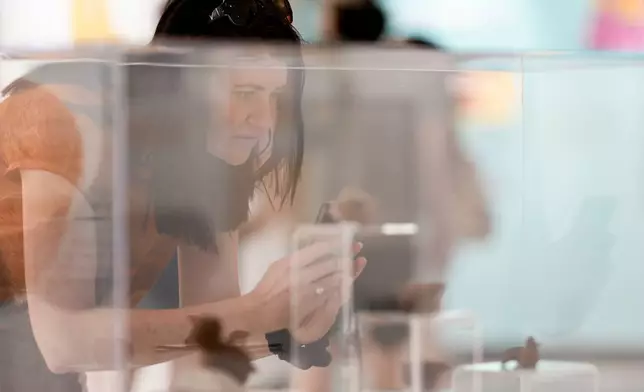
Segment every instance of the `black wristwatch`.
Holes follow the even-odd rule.
[[[279,359],[290,363],[299,369],[306,370],[312,367],[327,367],[331,362],[332,358],[327,349],[329,345],[329,338],[325,337],[317,341],[307,344],[300,344],[294,341],[290,332],[286,329],[265,334],[267,340],[270,352],[278,356]]]

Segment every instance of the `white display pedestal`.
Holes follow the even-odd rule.
[[[557,361],[540,361],[535,370],[503,370],[500,362],[490,362],[460,366],[454,370],[452,377],[452,392],[568,392],[572,391],[579,392],[597,392],[599,387],[599,374],[596,366],[588,363]]]

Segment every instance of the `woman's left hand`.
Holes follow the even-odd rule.
[[[355,259],[355,266],[353,276],[346,278],[342,280],[343,284],[330,288],[326,289],[321,295],[326,297],[320,306],[301,321],[299,327],[292,329],[291,333],[295,341],[305,344],[318,340],[327,334],[335,322],[340,308],[347,302],[350,297],[345,297],[346,293],[350,293],[355,279],[362,273],[368,261],[363,257],[359,257]],[[355,253],[359,252],[361,244],[355,249]]]

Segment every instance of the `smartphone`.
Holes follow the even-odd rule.
[[[364,245],[361,255],[367,258],[368,262],[367,268],[354,283],[354,297],[355,305],[358,310],[394,310],[397,306],[399,294],[404,287],[412,280],[412,264],[415,258],[414,239],[412,235],[388,235],[372,229],[367,228],[363,230],[359,230],[355,239]],[[330,212],[331,204],[327,202],[320,207],[316,220],[317,224],[330,223],[338,223]],[[377,309],[384,306],[389,309]]]
[[[322,204],[318,212],[318,214],[316,218],[315,223],[319,224],[330,223],[336,223],[336,221],[332,214],[330,210],[331,208],[331,204],[327,202],[327,203]]]

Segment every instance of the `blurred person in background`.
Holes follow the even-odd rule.
[[[351,2],[344,4],[339,4],[335,10],[335,18],[338,37],[340,41],[359,43],[380,41],[384,36],[386,25],[386,16],[383,10],[371,0],[365,0],[363,1]]]
[[[381,7],[371,0],[351,0],[349,1],[326,1],[324,5],[323,15],[324,23],[323,39],[327,41],[334,41],[358,43],[362,43],[375,42],[379,41],[384,37],[387,21],[386,15]]]
[[[380,237],[371,241],[365,240],[363,255],[370,260],[369,266],[355,282],[353,299],[356,312],[385,312],[389,313],[430,312],[440,311],[442,299],[447,282],[443,281],[432,284],[413,284],[411,275],[412,265],[415,261],[413,241],[409,238],[396,239]],[[449,229],[445,237],[436,236],[431,247],[435,260],[448,262],[452,251],[464,240],[483,240],[491,230],[485,197],[475,167],[468,159],[460,147],[455,133],[450,130],[447,134],[447,147],[453,188],[448,190],[450,197]],[[364,387],[376,390],[395,390],[405,388],[408,376],[404,361],[408,342],[407,330],[389,327],[378,328],[360,337],[362,355],[361,360]],[[346,188],[332,204],[331,212],[335,221],[353,221],[365,226],[382,224],[378,217],[378,201],[361,191]],[[423,354],[426,383],[436,387],[443,386],[448,382],[449,369],[444,352],[437,345],[425,347]],[[309,392],[325,392],[333,390],[333,368],[316,368],[306,372],[295,372],[293,380],[293,389]],[[413,36],[398,42],[404,47],[442,51],[441,47],[430,40]],[[363,176],[387,183],[387,179],[369,172]],[[340,349],[332,338],[331,350],[336,356]]]
[[[356,280],[353,295],[353,311],[360,314],[387,312],[389,314],[415,312],[432,312],[439,309],[444,288],[444,284],[414,284],[412,274],[416,254],[413,235],[406,234],[394,235],[384,235],[373,231],[385,224],[379,217],[378,210],[379,201],[369,194],[355,187],[347,187],[341,191],[337,199],[329,203],[328,218],[329,222],[353,222],[360,225],[358,237],[366,244],[362,252],[370,261],[369,268]],[[358,321],[357,329],[366,333],[359,336],[359,360],[362,366],[362,387],[370,389],[399,389],[404,387],[404,372],[405,356],[409,335],[404,327],[385,325],[367,331],[360,324],[361,317]],[[333,390],[334,374],[333,368],[320,368],[302,372],[295,372],[293,380],[295,389],[308,392]],[[427,346],[424,355],[439,364],[441,360],[439,351]],[[334,356],[340,356],[342,352],[332,332],[330,350]],[[339,331],[338,323],[335,330]]]
[[[300,102],[304,80],[301,69],[287,69],[287,64],[267,46],[238,52],[239,59],[259,67],[255,70],[230,69],[215,80],[222,84],[200,83],[221,100],[206,99],[196,104],[218,104],[213,111],[195,112],[191,95],[177,95],[177,75],[172,68],[139,66],[131,69],[129,125],[133,137],[129,160],[129,227],[130,259],[129,304],[134,305],[145,295],[170,260],[178,253],[182,308],[166,310],[131,310],[127,313],[129,342],[114,341],[114,328],[121,312],[113,308],[112,256],[104,250],[112,228],[111,146],[99,128],[102,102],[87,80],[97,80],[84,63],[45,65],[9,86],[0,105],[0,154],[3,164],[0,235],[1,267],[0,348],[0,390],[26,392],[46,390],[72,392],[84,389],[78,373],[115,368],[114,345],[125,344],[128,368],[137,368],[185,356],[185,351],[158,351],[161,345],[183,345],[192,327],[190,316],[209,315],[221,319],[226,334],[238,329],[251,332],[252,358],[270,356],[265,334],[290,327],[290,279],[286,277],[295,259],[304,272],[303,290],[310,293],[306,300],[306,322],[290,332],[296,343],[314,343],[326,334],[342,304],[338,283],[354,277],[340,277],[335,260],[312,264],[331,250],[324,244],[314,244],[272,264],[252,292],[241,296],[238,280],[238,228],[249,217],[248,204],[256,187],[272,180],[276,207],[293,200],[300,174],[303,151],[303,135]],[[220,40],[292,43],[298,64],[300,39],[291,23],[292,15],[274,3],[252,0],[232,3],[177,0],[168,2],[155,34],[155,40],[190,39],[206,43]],[[99,153],[88,140],[103,140],[102,157],[96,173],[87,173],[93,155]],[[356,276],[364,267],[366,259],[356,259]],[[195,123],[185,123],[186,109],[194,117]]]

